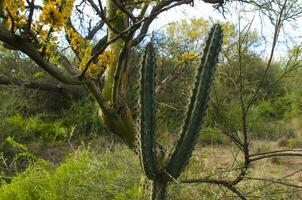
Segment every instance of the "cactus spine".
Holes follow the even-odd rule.
[[[197,137],[201,127],[201,123],[206,111],[210,89],[214,75],[216,65],[221,47],[223,35],[221,26],[219,24],[215,24],[212,28],[205,42],[203,54],[201,58],[201,62],[197,70],[194,87],[183,125],[177,142],[169,157],[166,161],[164,166],[160,166],[156,156],[155,147],[156,145],[155,128],[155,57],[153,48],[151,44],[147,45],[141,68],[141,80],[140,103],[141,107],[140,138],[140,142],[141,160],[146,176],[153,181],[152,199],[165,199],[166,189],[167,183],[178,178],[188,163],[195,145]]]

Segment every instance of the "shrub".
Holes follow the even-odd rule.
[[[94,101],[88,98],[84,99],[83,99],[76,101],[72,102],[72,103],[69,109],[64,110],[62,113],[63,119],[62,117],[63,124],[64,126],[69,127],[73,127],[75,131],[73,136],[76,138],[80,138],[78,137],[84,138],[88,136],[102,135],[104,132],[104,130],[100,120],[100,117],[98,115],[98,108]]]
[[[20,115],[21,114],[17,114],[8,118],[3,122],[1,127],[2,133],[0,137],[4,138],[8,136],[11,136],[23,143],[31,142],[29,141],[40,139],[46,141],[55,141],[58,139],[56,138],[65,139],[68,137],[68,130],[62,126],[62,121],[52,121],[50,122],[44,121],[37,117],[33,117],[25,118]]]
[[[254,147],[255,149],[255,153],[269,152],[272,151],[272,145],[270,143],[264,142],[265,143],[261,142],[257,142],[254,146],[256,147]]]
[[[253,137],[259,139],[273,140],[277,140],[281,138],[288,138],[286,139],[292,138],[296,136],[295,130],[287,125],[285,122],[281,121],[277,121],[273,122],[267,122],[265,123],[259,122],[256,124],[255,125],[256,127],[253,133],[252,134]]]
[[[138,199],[141,195],[139,191],[139,166],[134,164],[139,162],[131,160],[137,158],[128,150],[121,150],[113,152],[106,150],[99,153],[91,152],[86,149],[81,149],[72,155],[54,171],[50,169],[54,166],[48,165],[42,165],[38,163],[32,165],[24,172],[19,174],[13,178],[10,184],[4,184],[0,189],[0,199],[29,200],[41,199],[42,200],[57,200],[62,199],[67,200],[88,199],[102,199],[123,200]]]
[[[289,139],[288,143],[288,147],[293,148],[302,148],[302,137],[295,137],[297,138],[293,138]]]
[[[288,139],[286,138],[281,138],[278,142],[278,146],[281,147],[289,146],[288,145]]]
[[[229,142],[229,138],[228,140],[227,136],[223,135],[220,130],[215,128],[208,127],[203,129],[199,137],[199,141],[197,141],[201,144],[227,144]]]

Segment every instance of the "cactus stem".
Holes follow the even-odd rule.
[[[167,182],[162,182],[154,181],[152,185],[152,191],[151,200],[164,200],[166,199],[167,187],[168,186]]]

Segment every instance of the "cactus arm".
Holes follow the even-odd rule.
[[[141,78],[140,101],[141,108],[140,125],[140,141],[141,159],[145,173],[149,179],[154,179],[158,173],[158,166],[156,158],[155,144],[156,140],[155,135],[156,130],[155,117],[155,67],[156,63],[154,50],[150,42],[146,48],[141,68]]]
[[[194,148],[199,130],[200,132],[202,118],[204,117],[206,109],[211,86],[219,53],[221,48],[222,38],[222,30],[220,25],[216,23],[212,28],[209,34],[205,43],[204,51],[202,56],[200,65],[197,71],[195,79],[195,83],[193,91],[188,108],[186,116],[181,132],[180,137],[174,149],[170,155],[170,158],[167,162],[165,168],[169,175],[175,178],[178,178],[180,174],[187,164]]]

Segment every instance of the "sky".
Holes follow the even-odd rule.
[[[215,20],[220,20],[225,21],[225,20],[222,15],[223,14],[218,13],[218,11],[213,8],[211,4],[209,4],[199,1],[193,7],[189,5],[184,5],[176,7],[162,13],[155,19],[151,25],[149,30],[151,31],[155,31],[155,32],[166,28],[168,24],[173,22],[182,20],[187,19],[197,18],[201,18],[201,17],[206,19],[210,17],[214,19]]]
[[[213,8],[211,4],[204,3],[200,0],[195,2],[194,7],[187,5],[180,6],[169,10],[165,12],[160,14],[158,18],[153,22],[150,28],[151,31],[157,31],[160,29],[164,29],[169,23],[186,19],[199,18],[201,17],[206,19],[211,18],[211,20],[216,21],[218,20],[223,22],[230,21],[236,24],[239,16],[238,9],[234,8],[235,5],[226,5],[226,8],[231,8],[230,12],[225,14],[225,19],[219,11]],[[264,22],[264,26],[261,26],[261,21],[258,15],[253,12],[248,13],[241,13],[241,19],[242,27],[252,19],[254,19],[253,24],[251,28],[256,30],[260,33],[261,32],[266,39],[267,43],[263,41],[261,49],[266,57],[268,57],[270,52],[273,32],[274,28],[268,21]],[[286,26],[285,32],[292,33],[294,41],[285,40],[284,34],[280,33],[280,41],[277,45],[275,53],[275,59],[281,59],[289,49],[289,48],[296,44],[301,43],[302,29],[302,21],[300,20],[296,22],[297,27],[293,28],[291,25]]]
[[[150,27],[149,32],[163,30],[166,28],[169,23],[186,19],[198,18],[203,17],[201,18],[207,19],[211,18],[211,20],[216,21],[218,20],[224,22],[233,22],[235,25],[238,21],[238,10],[234,7],[239,5],[236,3],[227,3],[226,9],[232,9],[225,14],[225,19],[219,11],[213,8],[212,4],[205,3],[201,0],[195,0],[194,6],[186,5],[178,6],[162,13],[154,20]],[[266,23],[263,28],[261,25],[259,16],[253,12],[248,13],[240,13],[246,19],[241,21],[243,28],[245,23],[247,23],[254,18],[253,24],[252,28],[263,34],[267,41],[267,42],[262,44],[262,50],[267,57],[268,57],[270,51],[273,32],[273,27],[270,23]],[[291,26],[286,27],[286,31],[290,32],[295,38],[294,42],[284,42],[285,40],[281,33],[280,42],[277,46],[275,53],[275,58],[281,58],[288,50],[288,46],[291,47],[295,44],[301,43],[302,39],[302,20],[298,20],[296,28],[292,28]],[[43,1],[39,0],[36,0],[37,3]]]

